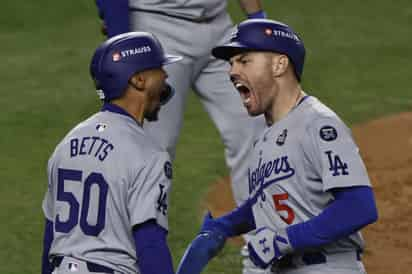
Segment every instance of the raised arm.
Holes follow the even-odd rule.
[[[264,11],[260,0],[238,0],[240,5],[242,9],[245,13],[249,19],[264,18],[266,18],[266,15]]]

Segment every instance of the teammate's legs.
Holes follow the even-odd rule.
[[[171,66],[166,66],[165,69],[169,76],[168,81],[171,86],[175,88],[175,94],[169,102],[160,109],[158,121],[152,122],[145,122],[144,126],[148,133],[163,146],[167,149],[172,159],[174,159],[176,146],[181,128],[183,123],[183,117],[187,95],[189,91],[189,80],[187,75],[190,75],[190,67],[183,64],[178,64]]]
[[[231,183],[231,189],[237,205],[241,204],[248,196],[248,157],[254,140],[254,136],[259,133],[266,127],[265,122],[263,117],[255,118],[249,117],[246,110],[243,106],[240,96],[229,79],[229,65],[225,62],[212,58],[208,58],[205,60],[201,60],[201,71],[196,79],[195,85],[195,89],[201,98],[206,109],[219,131],[225,147],[225,156],[227,165],[230,169]],[[217,45],[226,43],[230,38],[233,31],[232,23],[229,16],[223,15],[215,20],[211,25],[212,29],[219,31],[210,41],[210,49]],[[261,270],[254,265],[249,258],[246,246],[239,251],[242,258],[242,274],[264,274],[269,273],[268,270]],[[245,241],[247,242],[247,235],[244,235]]]
[[[180,45],[180,41],[176,41],[177,37],[171,34],[176,33],[176,24],[169,21],[177,20],[166,16],[137,12],[131,12],[131,28],[135,31],[141,30],[154,33],[161,43],[165,51],[171,54],[176,54],[183,55],[184,59],[180,62],[164,67],[168,75],[167,81],[176,91],[174,97],[166,105],[162,107],[159,113],[159,120],[154,122],[145,122],[144,126],[147,131],[158,143],[166,148],[173,159],[175,155],[175,150],[178,138],[183,122],[183,117],[186,99],[190,88],[192,77],[192,59],[184,55]]]
[[[249,196],[248,183],[248,160],[255,136],[261,132],[265,128],[265,124],[263,116],[257,117],[250,117],[242,104],[240,96],[229,79],[227,64],[215,59],[210,59],[209,64],[198,77],[195,83],[195,89],[201,98],[206,109],[219,131],[225,147],[225,152],[226,162],[230,170],[232,193],[238,206]],[[250,261],[246,246],[244,246],[241,251],[243,270],[243,274],[256,274],[269,273],[269,270],[263,270],[258,268]],[[247,235],[245,235],[245,241],[247,241]]]
[[[216,126],[220,134],[225,147],[225,155],[227,164],[230,170],[233,194],[238,205],[248,198],[248,172],[247,174],[248,158],[256,133],[262,131],[264,126],[264,121],[263,116],[259,117],[250,117],[242,104],[240,96],[229,79],[227,63],[211,58],[208,65],[198,76],[195,82],[195,90],[199,95],[206,110]]]

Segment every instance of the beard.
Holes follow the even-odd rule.
[[[160,107],[155,108],[153,111],[149,112],[146,112],[144,116],[145,119],[150,122],[155,121],[159,120],[158,119],[158,114],[160,110]]]

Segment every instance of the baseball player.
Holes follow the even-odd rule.
[[[106,30],[109,37],[113,35],[131,30],[139,30],[148,31],[155,34],[167,51],[184,56],[184,61],[166,68],[171,85],[178,91],[176,95],[159,113],[159,122],[153,123],[144,123],[148,131],[168,151],[174,159],[176,146],[183,121],[184,110],[189,93],[193,90],[198,96],[217,128],[225,147],[225,158],[230,171],[233,195],[238,206],[248,198],[247,181],[247,161],[254,138],[255,132],[260,132],[265,126],[263,117],[249,117],[247,113],[241,104],[240,98],[229,79],[227,72],[229,68],[228,64],[222,60],[216,59],[209,53],[216,44],[222,44],[228,41],[233,30],[233,24],[226,9],[227,1],[217,0],[191,0],[187,1],[173,0],[96,0],[100,15],[104,20]],[[259,0],[238,0],[248,18],[261,18],[266,17]],[[261,273],[246,258],[244,274]],[[242,254],[247,258],[247,252]]]
[[[225,216],[214,219],[210,214],[206,215],[201,231],[188,248],[178,268],[177,274],[199,273],[207,263],[223,246],[226,238],[251,231],[254,231],[247,246],[252,260],[260,268],[271,268],[272,273],[292,274],[331,273],[348,274],[365,273],[361,258],[364,242],[359,231],[363,227],[377,220],[377,211],[372,190],[365,167],[349,130],[335,113],[316,98],[305,94],[300,85],[305,55],[303,40],[287,25],[276,21],[260,19],[243,21],[231,38],[231,42],[213,49],[212,54],[231,63],[230,76],[241,96],[244,105],[251,116],[264,114],[268,126],[254,142],[252,155],[248,169],[248,180],[249,198],[244,204]]]
[[[165,273],[174,274],[171,256],[166,241],[168,226],[168,200],[172,175],[172,168],[168,153],[153,141],[143,128],[143,120],[156,121],[159,109],[173,96],[173,90],[165,81],[167,75],[162,66],[181,60],[180,56],[166,55],[157,39],[151,34],[144,32],[132,32],[112,37],[97,48],[91,61],[90,71],[100,97],[104,103],[100,111],[79,124],[67,134],[57,146],[48,163],[48,188],[43,203],[43,209],[46,219],[43,259],[43,273],[61,274],[66,273]]]

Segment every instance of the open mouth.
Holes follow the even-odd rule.
[[[165,104],[173,97],[174,93],[173,89],[170,85],[166,84],[165,85],[162,90],[160,94],[160,105],[164,105]]]
[[[244,104],[248,104],[250,102],[251,98],[251,92],[248,86],[244,85],[244,84],[239,82],[235,82],[234,85],[236,89],[237,89],[241,96],[244,103]]]

